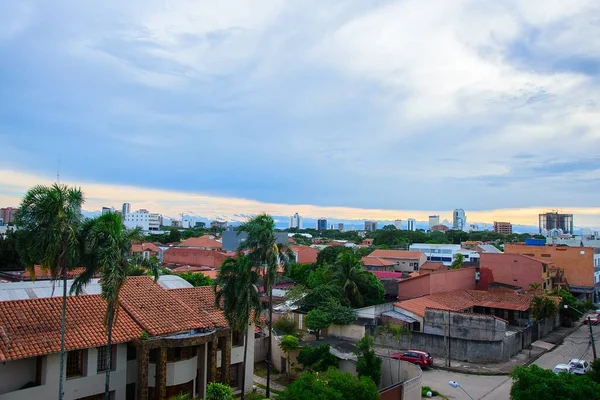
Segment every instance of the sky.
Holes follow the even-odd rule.
[[[80,185],[88,197],[87,209],[95,210],[104,205],[119,207],[123,201],[169,215],[188,213],[230,219],[263,211],[285,216],[297,211],[308,217],[403,219],[411,217],[423,220],[432,212],[449,219],[453,208],[464,208],[470,221],[489,222],[502,218],[518,224],[536,225],[538,212],[556,209],[575,213],[575,225],[600,227],[600,105],[597,100],[600,87],[600,2],[579,0],[367,1],[326,2],[309,0],[211,1],[107,0],[95,3],[58,0],[0,1],[0,205],[15,205],[30,185],[53,182],[59,170],[61,182]]]

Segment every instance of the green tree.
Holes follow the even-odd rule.
[[[338,325],[347,325],[352,323],[356,321],[356,315],[355,311],[351,308],[346,306],[341,305],[339,301],[332,299],[330,299],[324,309],[331,317],[331,323]]]
[[[521,366],[515,368],[510,374],[513,379],[513,383],[510,394],[511,400],[538,400],[555,399],[559,400],[580,399],[600,399],[600,385],[587,376],[580,376],[565,373],[555,374],[550,370],[542,369],[536,365],[532,365],[527,367]]]
[[[79,188],[72,188],[65,185],[55,184],[51,186],[35,186],[26,193],[16,214],[16,223],[22,231],[22,237],[18,249],[20,257],[33,275],[35,264],[40,264],[42,268],[48,270],[53,281],[62,278],[63,282],[59,382],[58,400],[63,400],[63,391],[65,348],[65,339],[67,296],[67,274],[69,270],[78,265],[80,244],[78,231],[82,221],[81,208],[84,202],[84,196]]]
[[[331,284],[325,284],[316,287],[309,291],[304,299],[302,306],[302,310],[309,311],[316,308],[326,308],[333,300],[338,302],[344,306],[349,306],[350,302],[344,297],[341,287]]]
[[[181,232],[177,229],[171,229],[166,239],[167,242],[170,243],[180,242],[181,240]]]
[[[260,300],[257,287],[258,275],[253,266],[249,257],[243,255],[240,251],[236,258],[228,258],[224,261],[214,282],[213,287],[215,294],[215,303],[217,307],[222,307],[224,315],[233,331],[238,333],[245,332],[245,347],[243,359],[244,371],[247,364],[249,333],[248,325],[251,318],[258,319],[261,309]],[[242,375],[242,392],[241,396],[242,400],[245,398],[245,372]]]
[[[195,287],[204,286],[213,286],[213,280],[201,273],[187,272],[178,274],[178,276],[191,284]]]
[[[192,396],[188,393],[185,393],[181,392],[179,394],[170,397],[169,400],[192,400],[191,397]]]
[[[450,267],[450,269],[457,269],[461,268],[464,262],[464,258],[463,254],[459,253],[457,253]]]
[[[212,382],[207,385],[206,400],[233,400],[233,394],[232,389],[230,386],[216,382]]]
[[[296,322],[291,318],[287,316],[282,316],[275,321],[273,325],[275,330],[279,333],[286,335],[290,335],[299,336],[299,331],[296,325]]]
[[[307,285],[308,279],[310,274],[316,267],[312,264],[299,264],[292,262],[289,269],[289,278],[293,280],[297,284],[303,285]]]
[[[410,334],[409,330],[405,327],[401,327],[396,325],[388,324],[378,326],[375,332],[375,337],[380,339],[383,343],[382,344],[386,347],[388,355],[389,370],[390,376],[390,382],[393,382],[392,372],[391,355],[391,349],[393,344],[393,340],[400,341],[403,336]]]
[[[306,315],[305,321],[307,328],[313,330],[315,333],[317,342],[320,338],[321,330],[326,328],[331,325],[332,321],[332,316],[327,312],[321,309],[316,309],[309,311]]]
[[[558,312],[558,308],[556,302],[546,296],[534,296],[532,304],[532,312],[534,320],[538,321],[544,318],[554,316]]]
[[[105,368],[105,400],[110,398],[110,382],[112,343],[112,331],[119,307],[119,293],[127,278],[130,266],[128,256],[133,241],[140,238],[141,229],[127,230],[123,225],[121,217],[118,213],[103,214],[97,218],[85,221],[81,230],[81,252],[85,267],[84,272],[76,278],[72,285],[71,292],[77,295],[81,294],[84,288],[98,273],[101,277],[101,294],[107,305],[104,321],[107,333]],[[158,268],[154,268],[154,277],[156,281],[159,275]]]
[[[374,349],[374,341],[372,337],[365,333],[365,336],[356,343],[357,351],[354,353],[358,356],[356,369],[359,377],[365,376],[371,378],[376,385],[379,385],[381,378],[381,373],[382,359],[377,356]]]
[[[288,273],[289,262],[293,257],[292,253],[286,245],[278,245],[275,236],[275,224],[273,218],[267,214],[263,213],[256,216],[243,224],[238,228],[238,232],[243,232],[247,233],[247,239],[240,243],[240,250],[249,250],[248,258],[253,266],[259,266],[262,273],[264,290],[268,295],[268,300],[269,313],[268,318],[269,332],[271,332],[273,324],[272,317],[273,302],[272,301],[272,287],[276,280],[278,268],[281,264],[285,272]],[[268,337],[267,358],[267,383],[266,396],[270,396],[271,345],[272,336],[270,333]]]
[[[587,376],[595,382],[600,384],[600,359],[595,359],[591,364],[591,368],[589,372],[588,371]]]
[[[383,303],[385,300],[385,289],[382,284],[376,276],[372,273],[367,271],[364,275],[364,279],[359,282],[359,290],[363,296],[363,306],[369,306]]]
[[[317,256],[317,266],[329,265],[333,264],[341,253],[350,252],[352,250],[343,246],[329,246],[320,251]]]
[[[309,288],[314,289],[320,286],[328,284],[331,280],[331,276],[329,268],[326,266],[320,266],[310,272],[307,279],[307,284]]]
[[[351,303],[353,307],[362,307],[364,304],[363,296],[359,289],[360,284],[365,281],[367,275],[369,272],[363,269],[362,261],[352,253],[344,252],[339,255],[336,261],[331,267],[332,282],[340,286],[342,289],[345,296]]]
[[[359,378],[349,373],[344,373],[334,368],[330,368],[324,373],[316,373],[310,372],[302,374],[303,375],[287,387],[288,388],[277,397],[281,400],[313,399],[326,400],[339,400],[343,399],[364,400],[375,400],[379,399],[379,393],[376,385],[370,378],[364,377]]]
[[[290,361],[291,356],[291,352],[299,348],[299,340],[296,336],[292,335],[283,336],[279,345],[281,349],[286,355],[286,359],[287,369],[286,367],[288,382],[290,378],[291,359]]]
[[[323,372],[332,367],[338,368],[339,363],[338,359],[330,352],[330,346],[327,344],[322,344],[317,346],[309,346],[301,348],[297,358],[297,360],[306,370],[318,372]]]
[[[17,236],[19,235],[19,231],[15,232],[15,230],[8,228],[5,236],[0,235],[0,270],[11,270],[20,269],[22,265],[17,248]]]

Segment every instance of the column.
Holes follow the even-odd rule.
[[[156,382],[155,381],[156,399],[166,399],[166,386],[167,364],[167,347],[160,347],[157,355],[156,366],[156,372],[155,376]]]
[[[138,376],[137,381],[137,400],[148,400],[148,373],[149,357],[149,353],[148,349],[141,345],[137,347]]]
[[[222,364],[221,362],[222,370],[222,383],[229,386],[230,380],[231,354],[231,349],[232,341],[230,336],[223,336],[223,346],[221,350],[222,352]]]
[[[217,372],[217,353],[218,341],[218,337],[214,336],[213,340],[210,344],[211,348],[210,357],[210,374],[209,383],[214,381],[216,380]]]

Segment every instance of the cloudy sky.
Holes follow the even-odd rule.
[[[0,1],[0,205],[16,203],[30,184],[52,182],[60,162],[61,181],[81,185],[89,198],[89,210],[126,201],[171,215],[181,212],[224,216],[265,211],[286,215],[297,210],[314,217],[403,219],[438,212],[448,219],[453,208],[465,208],[471,220],[490,221],[499,217],[535,226],[537,211],[555,209],[576,212],[576,225],[600,226],[600,105],[598,101],[600,85],[600,2],[583,0],[361,1],[328,2],[307,0],[218,1],[110,0],[99,2],[52,0]]]

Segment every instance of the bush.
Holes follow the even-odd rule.
[[[279,333],[286,335],[292,335],[297,336],[297,332],[298,330],[296,326],[296,322],[291,318],[287,316],[283,316],[276,320],[273,324],[274,329]]]
[[[208,383],[206,395],[206,400],[233,400],[233,396],[231,387],[217,382]]]
[[[365,400],[374,400],[379,399],[379,393],[376,385],[371,379],[364,377],[358,378],[349,373],[343,373],[335,368],[331,368],[324,373],[305,373],[295,381],[283,392],[277,397],[281,400],[315,399],[324,400],[337,400],[342,399]]]
[[[312,371],[319,371],[323,372],[332,366],[337,368],[339,363],[337,358],[330,353],[330,346],[326,344],[312,347],[305,347],[301,349],[297,357],[297,361],[304,367]]]
[[[439,392],[436,391],[427,386],[423,386],[425,387],[422,387],[422,397],[428,397],[427,394],[429,392],[431,392],[434,397],[439,395]]]

